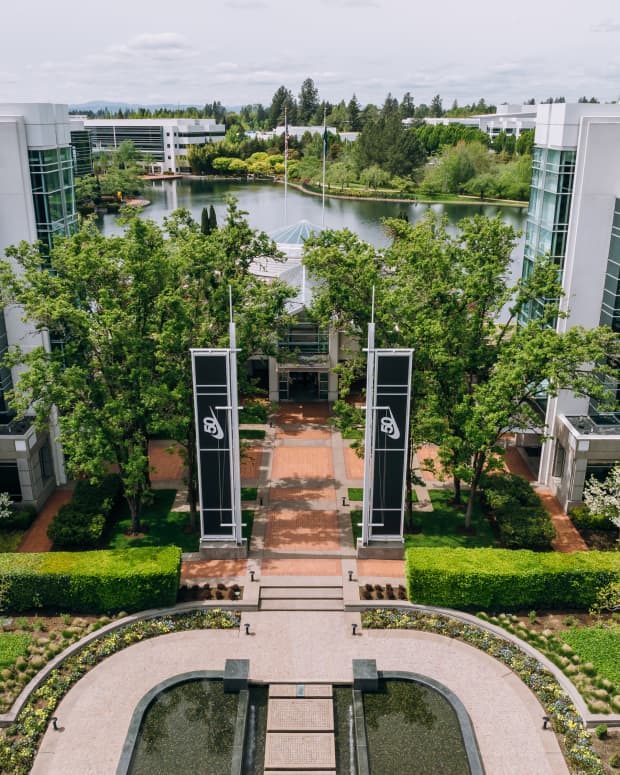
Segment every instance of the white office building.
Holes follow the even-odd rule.
[[[70,125],[67,106],[50,104],[0,104],[0,255],[10,245],[15,245],[23,240],[31,243],[41,240],[43,255],[51,245],[55,235],[69,235],[77,226],[73,176],[73,157],[70,142]],[[4,396],[19,377],[19,370],[0,367],[0,491],[9,492],[15,501],[41,506],[57,484],[66,482],[62,452],[53,438],[57,433],[37,432],[29,419],[16,422]],[[0,311],[0,354],[4,354],[13,343],[25,350],[43,345],[48,349],[54,345],[48,333],[39,333],[23,321],[23,310],[15,305]]]
[[[131,140],[139,152],[147,156],[154,171],[161,173],[191,172],[187,156],[190,148],[221,141],[225,136],[225,125],[217,123],[214,119],[195,119],[173,118],[171,119],[84,119],[83,124],[90,136],[93,155],[113,151],[124,141]]]
[[[620,105],[578,104],[546,104],[538,106],[531,189],[522,272],[526,277],[536,257],[547,254],[553,257],[560,270],[565,294],[560,303],[569,316],[558,321],[558,330],[563,331],[577,324],[590,328],[604,324],[620,332]],[[584,482],[592,475],[603,477],[620,457],[620,414],[599,413],[589,400],[564,391],[560,395],[545,402],[545,423],[549,439],[542,444],[538,480],[549,485],[565,508],[582,500]],[[536,315],[535,302],[528,314]]]
[[[523,131],[529,129],[534,129],[536,124],[537,105],[524,105],[504,104],[497,107],[497,112],[493,114],[485,114],[463,117],[426,117],[423,122],[430,125],[445,125],[456,124],[475,128],[488,135],[493,140],[502,132],[518,138]],[[410,126],[416,123],[417,119],[413,118],[403,119],[404,126]]]

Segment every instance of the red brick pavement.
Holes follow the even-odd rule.
[[[326,440],[330,438],[331,434],[329,430],[317,428],[315,429],[309,429],[297,426],[290,426],[284,425],[276,431],[275,437],[279,440],[299,439],[300,440]]]
[[[267,576],[281,575],[288,576],[342,576],[342,567],[340,559],[313,559],[309,558],[289,559],[270,558],[263,560],[261,571],[262,575]]]
[[[259,477],[263,451],[261,446],[253,446],[243,451],[240,463],[240,471],[241,479],[255,480]]]
[[[187,561],[182,563],[181,574],[181,580],[187,580],[197,578],[212,578],[217,579],[221,578],[245,576],[247,571],[247,560],[199,560],[197,561]]]
[[[331,499],[336,500],[336,490],[332,487],[272,487],[269,492],[270,501],[301,501]]]
[[[157,440],[149,442],[149,460],[150,464],[154,469],[151,474],[151,481],[181,480],[186,474],[186,470],[181,453],[181,446],[175,442],[167,440]]]
[[[286,479],[290,478],[299,479],[329,479],[334,477],[334,472],[331,447],[292,447],[276,447],[273,456],[271,476],[272,480]]]
[[[367,559],[367,560],[357,560],[357,567],[358,577],[393,578],[405,578],[405,565],[404,560],[379,560]]]
[[[562,508],[560,504],[553,494],[546,488],[541,487],[536,490],[550,516],[556,530],[556,538],[552,543],[553,548],[558,552],[567,553],[578,551],[587,551],[588,548],[578,531]]]
[[[363,479],[364,475],[364,462],[363,458],[358,457],[355,451],[351,447],[345,446],[344,451],[345,466],[346,474],[348,479]]]
[[[334,550],[339,549],[339,531],[338,516],[336,511],[284,509],[270,512],[265,531],[265,549],[272,551]]]
[[[51,550],[52,546],[52,542],[47,536],[47,529],[49,525],[58,512],[61,506],[69,502],[72,497],[72,490],[69,488],[59,488],[52,494],[43,507],[35,520],[29,529],[25,534],[18,548],[17,552],[47,552]]]

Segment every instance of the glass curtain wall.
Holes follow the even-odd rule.
[[[66,147],[28,151],[29,163],[38,238],[43,245],[43,251],[47,253],[51,249],[55,236],[72,234],[76,231],[78,218],[76,209],[73,172],[73,161],[71,147]]]
[[[523,269],[523,278],[530,277],[535,261],[542,256],[549,255],[557,266],[560,273],[563,271],[569,218],[574,179],[576,152],[571,150],[555,150],[535,146],[533,154],[531,190],[527,222]],[[540,299],[532,302],[522,313],[520,322],[525,323],[539,315],[544,300]]]

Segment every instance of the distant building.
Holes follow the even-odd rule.
[[[191,171],[187,155],[190,148],[221,141],[225,136],[225,125],[217,123],[214,119],[194,119],[175,118],[171,119],[84,119],[84,127],[89,134],[93,154],[112,151],[124,141],[131,140],[139,152],[147,156],[154,171],[174,173]]]
[[[331,126],[324,127],[324,126],[300,126],[288,125],[288,133],[289,137],[294,137],[299,141],[307,132],[313,135],[318,134],[322,135],[326,128],[328,133],[336,135],[338,133],[336,128]],[[285,126],[279,126],[274,129],[274,135],[279,136],[283,135],[285,130]]]
[[[24,240],[31,243],[41,240],[43,252],[50,249],[56,235],[68,235],[77,228],[70,126],[67,106],[52,104],[0,104],[0,255],[9,246]],[[6,401],[6,393],[19,377],[19,370],[0,367],[0,492],[8,491],[15,501],[33,504],[39,508],[57,484],[66,482],[62,450],[52,438],[58,434],[36,431],[29,419],[17,422]],[[4,354],[12,344],[18,344],[25,350],[40,346],[50,349],[55,343],[49,333],[39,333],[22,320],[23,310],[15,305],[0,311],[0,354]]]
[[[423,119],[424,123],[431,125],[445,125],[456,124],[476,128],[488,135],[492,139],[502,132],[518,138],[523,130],[535,128],[536,116],[537,105],[511,105],[505,104],[498,106],[496,113],[463,117],[451,117],[427,118]],[[402,121],[406,127],[416,123],[419,119],[409,118]]]
[[[531,186],[522,274],[527,277],[537,256],[551,255],[560,270],[565,295],[559,303],[569,316],[558,320],[557,329],[564,332],[575,324],[590,328],[603,324],[620,333],[620,105],[580,104],[544,104],[538,106]],[[564,507],[582,501],[584,482],[591,476],[603,477],[620,457],[620,413],[600,413],[590,400],[563,390],[557,398],[541,399],[548,439],[539,448],[540,460],[537,477],[552,489]],[[533,302],[524,319],[536,315],[538,305]],[[531,448],[536,456],[536,445],[530,438]],[[620,398],[620,387],[616,387],[616,395]]]

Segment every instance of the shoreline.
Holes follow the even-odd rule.
[[[504,207],[517,207],[528,208],[529,201],[513,200],[481,199],[473,197],[454,199],[442,199],[423,197],[391,197],[369,196],[358,196],[347,194],[338,194],[325,191],[325,197],[328,198],[355,201],[384,202],[391,202],[405,204],[432,204],[478,206],[482,205]],[[282,179],[269,177],[252,180],[242,177],[184,174],[177,176],[183,179],[220,182],[224,181],[244,183],[256,182],[264,183],[285,184]],[[310,190],[298,183],[289,181],[288,186],[310,196],[323,197],[322,192]]]

